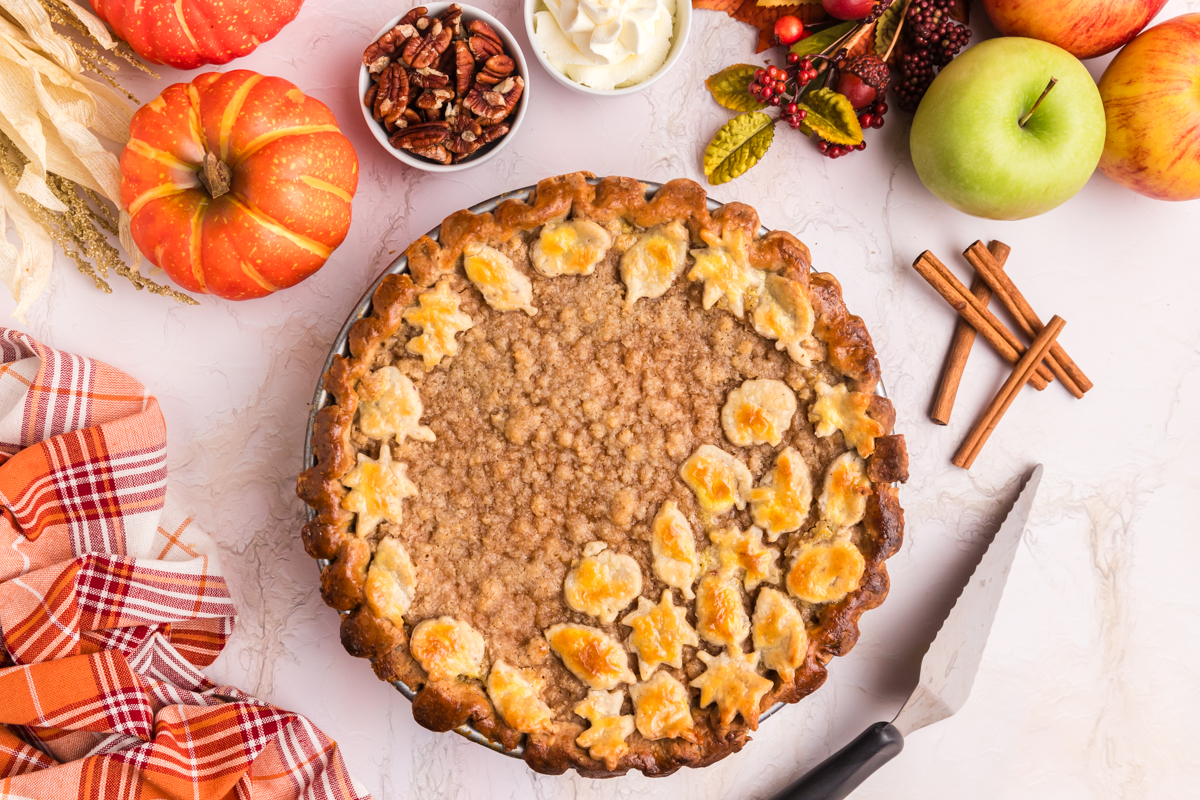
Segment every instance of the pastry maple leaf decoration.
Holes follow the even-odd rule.
[[[643,596],[638,598],[638,608],[623,618],[620,623],[633,629],[627,640],[628,647],[638,655],[639,671],[643,680],[647,680],[659,664],[667,664],[678,669],[682,667],[683,645],[698,647],[700,643],[697,633],[687,621],[687,607],[673,605],[671,590],[665,590],[657,605]]]
[[[721,723],[727,727],[739,713],[751,730],[757,730],[760,700],[773,686],[773,682],[757,673],[756,668],[760,657],[758,652],[744,653],[734,649],[715,656],[700,650],[697,655],[707,666],[706,671],[689,684],[701,690],[699,705],[704,708],[716,701],[718,707]]]
[[[403,315],[405,321],[422,329],[422,333],[409,341],[406,346],[407,351],[423,356],[426,371],[436,366],[445,357],[457,354],[459,346],[454,336],[471,328],[474,324],[470,317],[459,310],[460,301],[456,292],[452,289],[448,280],[442,280],[432,289],[421,293],[418,297],[418,306],[405,311]]]
[[[575,713],[591,722],[590,728],[577,737],[577,744],[588,749],[593,758],[604,761],[609,770],[616,769],[618,761],[629,749],[625,741],[634,732],[634,716],[620,714],[624,699],[624,692],[619,690],[608,693],[594,690],[589,692],[587,698],[575,706]]]
[[[381,448],[378,460],[372,459],[364,453],[359,453],[357,465],[340,481],[351,490],[342,501],[343,508],[357,515],[355,532],[360,537],[367,536],[383,521],[402,522],[402,499],[417,495],[417,487],[408,479],[406,464],[392,460],[389,446],[385,444]]]

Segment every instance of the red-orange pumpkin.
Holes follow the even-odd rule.
[[[303,0],[91,0],[94,9],[137,54],[154,63],[167,65],[180,69],[194,69],[206,64],[223,64],[251,52],[260,44],[272,38],[297,15]]]
[[[200,75],[189,84],[174,84],[133,115],[128,142],[120,157],[122,201],[130,212],[133,238],[146,257],[186,289],[238,300],[259,297],[298,283],[319,269],[347,234],[351,218],[351,203],[358,181],[358,160],[351,144],[339,130],[331,110],[287,81],[245,70]]]

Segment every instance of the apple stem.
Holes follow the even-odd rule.
[[[1052,77],[1044,90],[1027,113],[1022,116],[1019,121],[1019,127],[1024,128],[1027,123],[1040,105],[1045,99],[1058,82],[1057,78]]]

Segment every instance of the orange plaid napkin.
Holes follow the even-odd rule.
[[[104,363],[56,351],[13,329],[0,330],[0,798],[209,799],[226,798],[366,800],[369,796],[352,782],[336,744],[304,718],[208,680],[199,670],[217,658],[233,628],[235,611],[212,540],[166,497],[166,428],[157,402],[137,381]]]

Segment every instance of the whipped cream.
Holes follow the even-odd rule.
[[[674,31],[675,0],[543,0],[544,9],[535,12],[534,23],[536,42],[552,66],[573,81],[595,89],[608,90],[634,85],[645,80],[659,70],[668,56]]]

